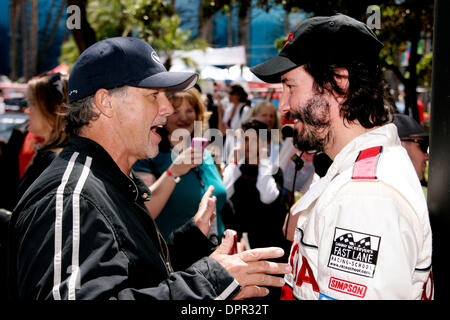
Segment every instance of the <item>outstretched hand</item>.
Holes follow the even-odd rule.
[[[211,194],[215,193],[214,192],[214,186],[210,185],[207,190],[203,196],[201,201],[197,212],[193,219],[196,224],[203,234],[207,237],[209,233],[212,222],[216,216],[216,204],[217,198]]]
[[[280,274],[286,274],[291,272],[291,268],[289,264],[271,262],[265,260],[282,257],[284,253],[283,249],[275,247],[265,248],[260,248],[243,251],[233,255],[229,255],[233,251],[234,237],[231,231],[227,230],[220,246],[209,256],[219,262],[236,280],[242,287],[241,291],[233,298],[236,300],[254,297],[260,297],[265,296],[270,292],[264,286],[282,287],[285,284],[284,279],[273,275]]]

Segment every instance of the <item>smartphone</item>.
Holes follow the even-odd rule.
[[[191,142],[191,147],[195,149],[197,148],[200,149],[201,147],[202,152],[204,151],[208,143],[208,141],[206,138],[198,137],[194,137]]]

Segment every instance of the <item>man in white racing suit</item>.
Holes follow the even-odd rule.
[[[302,21],[290,34],[284,47],[278,56],[251,69],[265,82],[282,82],[284,88],[278,109],[293,118],[296,131],[294,142],[300,150],[325,152],[333,161],[326,175],[312,186],[291,210],[292,215],[299,215],[289,259],[293,272],[285,277],[286,283],[282,293],[283,299],[433,299],[434,289],[431,268],[432,238],[427,206],[418,177],[405,149],[401,145],[396,126],[392,123],[392,111],[377,55],[383,46],[372,31],[364,24],[344,15],[339,14],[331,17],[315,17]]]

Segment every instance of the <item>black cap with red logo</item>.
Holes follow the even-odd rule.
[[[289,35],[285,44],[279,55],[270,60],[255,66],[250,69],[257,77],[266,82],[273,83],[279,82],[282,75],[288,71],[309,62],[316,61],[325,64],[336,64],[353,62],[378,63],[378,55],[383,45],[377,38],[375,34],[367,25],[348,16],[342,14],[338,14],[330,17],[324,17],[320,16],[307,19],[299,23]]]

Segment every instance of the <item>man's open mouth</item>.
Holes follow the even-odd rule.
[[[158,119],[154,121],[150,129],[153,133],[158,134],[157,132],[158,128],[161,129],[166,123],[166,118],[161,118],[163,119]]]

